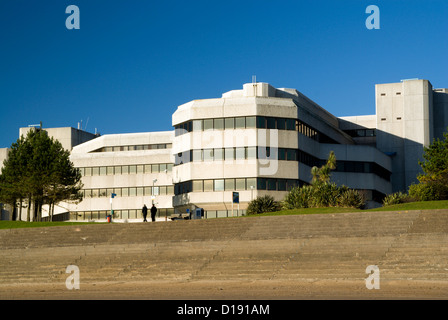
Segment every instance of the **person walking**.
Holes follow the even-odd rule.
[[[150,212],[151,210],[151,218],[153,222],[155,221],[156,213],[157,213],[157,209],[153,203]]]
[[[142,209],[143,218],[144,218],[143,222],[147,222],[146,216],[147,218],[148,208],[147,209],[146,205],[145,203]]]

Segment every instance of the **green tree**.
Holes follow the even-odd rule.
[[[422,167],[423,173],[417,176],[420,183],[420,187],[412,186],[410,189],[410,195],[422,200],[443,200],[448,199],[448,131],[443,135],[445,139],[434,139],[432,144],[428,147],[424,147],[424,153],[423,155],[424,161],[419,161],[419,165]]]
[[[4,167],[0,176],[0,201],[8,203],[15,207],[18,200],[20,200],[19,208],[22,208],[22,200],[26,203],[28,208],[27,219],[30,222],[31,208],[34,207],[33,218],[34,222],[42,219],[42,205],[49,205],[51,218],[54,211],[54,206],[62,201],[81,201],[80,192],[82,187],[81,176],[79,169],[75,168],[69,158],[69,152],[63,148],[59,141],[49,137],[45,131],[39,130],[30,130],[25,138],[21,137],[17,142],[12,144],[7,160],[4,161]]]
[[[335,151],[331,151],[327,160],[326,163],[319,168],[316,166],[312,167],[311,171],[312,179],[312,184],[321,183],[326,183],[330,181],[331,171],[335,169],[336,167],[336,158],[334,152]]]

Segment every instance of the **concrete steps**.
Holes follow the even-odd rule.
[[[79,266],[82,283],[94,283],[108,281],[185,281],[208,280],[268,280],[273,279],[289,281],[329,279],[346,279],[360,281],[366,278],[365,268],[369,265],[379,265],[382,279],[411,279],[448,281],[448,209],[433,212],[419,211],[397,213],[393,212],[369,212],[317,215],[215,219],[205,220],[125,224],[109,224],[6,230],[0,230],[1,251],[0,260],[0,293],[2,284],[27,283],[52,283],[64,287],[68,275],[64,272],[69,264]]]

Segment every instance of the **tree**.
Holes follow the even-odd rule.
[[[441,200],[448,199],[448,132],[445,132],[443,140],[439,139],[434,139],[432,144],[428,147],[424,147],[424,152],[423,157],[426,161],[419,161],[419,164],[424,172],[416,177],[420,183],[419,185],[413,185],[410,187],[409,194],[419,200]]]
[[[42,205],[49,205],[51,219],[55,205],[62,201],[81,201],[80,191],[83,186],[81,182],[81,174],[79,169],[75,168],[69,158],[69,152],[63,148],[60,142],[49,137],[45,131],[39,130],[30,130],[25,138],[22,136],[17,142],[12,144],[7,160],[4,161],[4,167],[0,176],[0,200],[10,204],[15,208],[17,200],[20,200],[19,208],[22,208],[22,201],[26,202],[28,207],[27,220],[30,221],[31,207],[34,208],[33,216],[35,221],[41,220],[42,214]]]
[[[336,158],[334,152],[335,151],[331,151],[328,158],[326,163],[322,166],[319,168],[315,166],[312,167],[311,172],[312,178],[312,182],[313,184],[318,183],[326,183],[330,181],[331,171],[335,169],[336,167]]]

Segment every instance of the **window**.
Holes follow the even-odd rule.
[[[225,148],[225,159],[226,161],[230,160],[234,160],[234,148]]]
[[[214,191],[224,191],[224,179],[216,179],[218,180],[214,180]]]
[[[137,173],[140,174],[144,172],[144,166],[142,165],[137,165]]]
[[[296,161],[297,157],[297,150],[293,149],[287,149],[287,160],[290,161]]]
[[[277,181],[278,187],[278,191],[286,191],[286,180],[284,179],[280,179]]]
[[[115,166],[114,169],[115,175],[121,175],[122,173],[122,167],[120,166]]]
[[[225,129],[234,129],[234,118],[225,118]]]
[[[85,168],[85,176],[92,176],[92,168]]]
[[[167,164],[159,164],[159,168],[160,172],[166,173],[165,172],[167,169]]]
[[[256,117],[254,116],[250,117],[246,117],[245,121],[246,123],[246,128],[256,128]]]
[[[267,189],[270,190],[274,190],[278,189],[276,187],[276,179],[267,179]]]
[[[193,120],[192,124],[193,128],[193,131],[202,131],[202,124],[203,126],[202,120]]]
[[[235,128],[238,129],[244,129],[245,127],[245,117],[238,117],[236,118],[235,119]]]
[[[296,130],[296,120],[294,119],[286,119],[286,129],[289,130],[294,130],[292,131]]]
[[[205,149],[203,152],[204,161],[213,161],[214,156],[213,151],[213,149]]]
[[[93,168],[92,169],[92,175],[94,176],[98,176],[99,174],[99,167],[95,167]]]
[[[159,164],[152,164],[151,167],[151,172],[154,173],[158,173],[159,171]]]
[[[277,129],[281,130],[285,130],[286,128],[286,119],[282,118],[278,118],[277,121]]]
[[[142,187],[137,187],[136,194],[138,196],[143,196],[144,194],[144,188]]]
[[[152,188],[150,187],[144,187],[144,194],[145,196],[149,196],[152,195]]]
[[[279,148],[278,151],[278,160],[286,160],[286,149],[283,148]]]
[[[214,129],[217,130],[223,130],[224,128],[224,119],[220,118],[221,119],[214,119]]]
[[[245,148],[243,147],[239,147],[235,149],[235,158],[238,160],[244,160],[246,158],[245,153]]]
[[[195,180],[197,181],[193,181],[193,192],[202,192],[203,190],[203,181],[201,180]]]
[[[204,192],[211,191],[213,191],[213,180],[204,180],[204,182],[203,186]]]
[[[130,187],[129,190],[129,196],[136,196],[136,189],[138,188],[134,187]]]
[[[129,166],[122,166],[122,174],[129,174]]]
[[[122,197],[128,197],[129,195],[129,188],[122,188]]]
[[[266,118],[267,124],[267,129],[275,129],[276,127],[276,119],[272,117],[268,117]]]
[[[246,188],[246,179],[242,178],[244,179],[235,179],[235,190],[245,190]]]
[[[247,150],[247,159],[256,159],[257,155],[257,148],[255,147],[248,147]]]
[[[266,179],[264,178],[257,178],[257,189],[260,190],[266,190]]]
[[[225,179],[225,189],[226,191],[230,191],[235,190],[235,179]]]
[[[130,165],[129,168],[129,173],[132,174],[136,174],[137,170],[137,166],[135,165]]]
[[[118,196],[116,197],[121,197],[122,195],[122,189],[120,188],[114,188],[114,193]]]
[[[204,130],[213,130],[213,119],[205,119],[204,121],[203,119]]]
[[[257,128],[266,128],[266,121],[265,117],[259,116],[257,116],[256,119],[256,124]]]
[[[220,148],[218,149],[214,149],[214,160],[224,160],[224,149]]]
[[[114,175],[114,167],[109,166],[108,168],[107,166],[107,175]]]
[[[202,150],[200,149],[196,150],[193,150],[193,161],[195,162],[202,161]]]
[[[250,190],[252,186],[255,190],[257,183],[257,179],[255,178],[247,178],[246,181],[246,189],[249,190]]]

